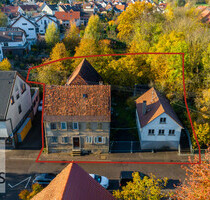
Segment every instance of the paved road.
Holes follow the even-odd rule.
[[[1,196],[0,195],[0,199],[7,200],[14,200],[18,199],[18,194],[21,190],[25,189],[26,181],[16,186],[14,186],[27,178],[32,177],[27,187],[28,190],[31,186],[31,181],[35,174],[40,173],[58,173],[68,164],[60,163],[35,163],[35,160],[30,159],[12,159],[7,158],[6,161],[6,194]],[[177,183],[179,179],[183,180],[185,176],[185,172],[181,169],[180,165],[155,165],[149,164],[151,165],[145,164],[79,164],[83,169],[89,173],[94,173],[106,176],[111,180],[109,190],[118,189],[118,183],[120,171],[140,171],[144,173],[149,175],[151,173],[155,174],[158,178],[168,177],[170,180],[170,187],[172,187],[173,183]],[[9,187],[8,184],[15,187],[13,188]]]

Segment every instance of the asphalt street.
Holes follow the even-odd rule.
[[[0,195],[0,199],[5,200],[14,200],[18,199],[18,195],[22,189],[30,189],[34,175],[38,173],[58,173],[68,164],[60,163],[36,163],[35,160],[29,159],[12,159],[6,157],[6,194]],[[175,165],[141,164],[79,164],[83,169],[89,173],[93,173],[105,176],[110,179],[110,185],[109,190],[111,191],[115,189],[118,189],[119,185],[118,183],[121,170],[122,171],[141,171],[149,176],[151,172],[159,178],[167,177],[170,179],[168,188],[173,190],[173,184],[178,184],[179,180],[183,181],[185,177],[185,171],[181,169],[181,165]]]

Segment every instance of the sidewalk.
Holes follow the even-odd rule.
[[[112,162],[188,162],[188,155],[178,156],[178,152],[174,151],[172,152],[159,152],[153,153],[149,152],[139,153],[117,153],[97,154],[93,154],[81,156],[71,156],[71,154],[65,153],[52,153],[48,154],[46,153],[42,153],[39,159],[41,161],[98,161],[107,162],[105,161]],[[7,150],[6,153],[6,159],[16,159],[33,160],[35,161],[39,153],[39,150]]]

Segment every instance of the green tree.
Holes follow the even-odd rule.
[[[11,64],[7,58],[6,58],[1,61],[3,62],[0,62],[0,70],[5,71],[10,71],[12,68]]]
[[[32,187],[32,192],[30,192],[26,189],[21,191],[18,196],[20,196],[18,197],[22,200],[29,200],[31,199],[37,194],[44,189],[43,188],[41,185],[37,184],[33,184]]]
[[[167,178],[162,179],[164,180],[158,179],[153,175],[152,174],[150,178],[146,176],[142,180],[138,172],[134,172],[136,173],[133,173],[133,182],[128,182],[126,186],[122,187],[122,191],[118,190],[113,192],[113,194],[116,199],[127,200],[147,200],[145,199],[152,200],[158,200],[165,196],[165,195],[161,193],[161,189],[167,184]]]
[[[71,26],[70,28],[67,32],[63,41],[65,45],[67,50],[70,51],[71,55],[75,50],[75,47],[78,46],[80,41],[79,30],[76,26],[76,24],[71,24]]]
[[[87,27],[85,28],[84,37],[86,39],[92,39],[97,41],[103,38],[103,30],[102,25],[100,19],[98,15],[92,15],[89,19]]]
[[[8,22],[7,17],[4,13],[0,11],[0,27],[4,27],[7,26],[7,20]]]
[[[60,36],[59,31],[56,27],[55,23],[50,23],[47,28],[45,36],[45,39],[48,46],[49,44],[49,47],[53,47],[54,45],[60,41]]]

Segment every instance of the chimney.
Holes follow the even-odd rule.
[[[143,115],[147,114],[146,113],[146,101],[143,101],[142,107]]]

